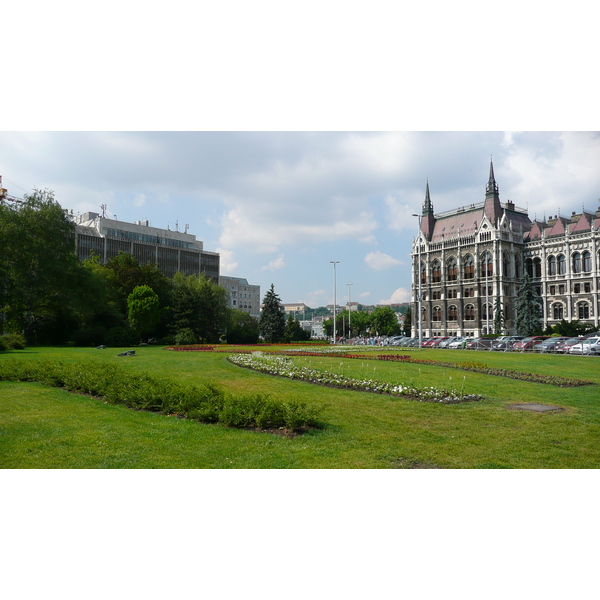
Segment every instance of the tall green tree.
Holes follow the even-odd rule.
[[[259,332],[265,341],[275,343],[280,341],[284,338],[286,324],[284,308],[279,297],[275,292],[273,283],[270,289],[265,295],[263,302],[263,307],[259,321]]]
[[[23,203],[0,203],[0,310],[4,315],[5,327],[10,330],[24,333],[28,341],[40,343],[58,341],[50,338],[67,336],[70,330],[77,326],[75,315],[79,308],[80,292],[84,272],[75,252],[74,236],[75,226],[55,199],[52,191],[34,190],[33,194],[26,194]]]
[[[305,331],[301,326],[299,320],[290,313],[287,318],[284,336],[284,341],[287,342],[304,341],[310,339],[310,332]]]
[[[522,283],[518,291],[518,299],[515,306],[516,315],[515,326],[517,335],[528,336],[538,334],[541,330],[541,324],[542,312],[538,296],[531,282],[529,275],[525,273]]]
[[[148,336],[153,333],[159,322],[160,318],[160,303],[158,295],[147,285],[136,286],[128,297],[128,319],[130,326],[143,337]]]
[[[494,304],[494,316],[493,325],[495,334],[502,334],[504,328],[505,320],[503,306],[500,297],[496,297]]]
[[[172,326],[174,333],[184,330],[191,330],[196,337],[196,341],[212,343],[217,342],[222,334],[226,331],[228,318],[227,297],[227,291],[203,274],[186,276],[181,273],[176,273],[173,279]]]
[[[371,316],[373,325],[378,335],[396,335],[399,333],[400,329],[396,316],[396,314],[390,306],[378,306],[373,312]]]
[[[403,334],[407,337],[411,337],[412,321],[412,308],[409,306],[406,310],[403,325]]]
[[[227,342],[233,344],[252,344],[257,343],[259,338],[258,327],[258,320],[242,310],[238,309],[230,309],[229,314],[229,322],[227,328]]]

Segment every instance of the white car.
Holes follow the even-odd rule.
[[[585,339],[578,343],[570,347],[569,353],[573,354],[592,355],[600,355],[600,337],[594,337]]]
[[[452,338],[450,342],[448,343],[447,348],[452,349],[460,349],[463,347],[463,343],[466,343],[466,338],[460,337],[455,337],[457,338]]]

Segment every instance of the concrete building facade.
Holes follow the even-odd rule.
[[[93,212],[88,212],[75,218],[76,228],[76,253],[81,260],[89,258],[94,254],[98,255],[100,262],[106,263],[121,251],[133,255],[141,265],[153,262],[168,277],[173,277],[177,271],[187,275],[203,273],[214,281],[218,281],[219,275],[220,257],[218,253],[204,250],[202,241],[196,240],[196,236],[185,232],[167,230],[150,226],[148,221],[139,221],[134,224],[107,218]]]
[[[228,307],[241,310],[258,319],[260,315],[260,285],[252,285],[248,283],[247,279],[234,277],[219,276],[219,284],[228,291]]]

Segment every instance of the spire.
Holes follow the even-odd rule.
[[[486,187],[485,204],[484,212],[492,223],[492,224],[496,225],[502,214],[502,209],[499,197],[499,193],[498,186],[495,180],[492,158],[490,156],[490,170],[488,182]]]
[[[427,179],[426,190],[426,194],[425,199],[423,205],[423,213],[422,211],[423,216],[431,214],[433,214],[433,209],[430,197],[429,185]]]
[[[488,182],[486,188],[486,196],[489,194],[498,193],[498,188],[497,184],[495,180],[493,165],[492,157],[490,157],[490,169]]]
[[[433,206],[431,201],[428,181],[427,179],[425,199],[423,204],[423,208],[421,222],[421,231],[429,241],[434,230],[435,220]]]

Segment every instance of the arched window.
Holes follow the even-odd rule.
[[[502,256],[502,273],[504,277],[508,277],[509,275],[509,259],[508,255],[505,251]]]
[[[421,263],[421,284],[426,284],[427,281],[426,266],[424,263]]]
[[[448,309],[448,321],[457,321],[458,319],[458,310],[456,306],[455,305],[451,305]]]
[[[432,282],[435,283],[439,283],[441,280],[441,265],[440,263],[437,259],[433,261],[432,266]]]
[[[515,278],[520,278],[521,268],[520,260],[518,256],[515,256],[514,264],[515,268]]]
[[[456,281],[457,279],[457,263],[456,258],[452,257],[448,260],[447,265],[448,282],[449,281]]]
[[[560,320],[564,318],[564,313],[563,304],[561,303],[555,303],[552,308],[553,308],[553,319],[556,320]]]
[[[548,258],[548,275],[551,276],[555,276],[556,274],[556,259],[553,255]]]
[[[561,275],[565,275],[566,273],[566,260],[565,256],[561,254],[561,255],[558,256],[558,274]]]
[[[581,256],[579,252],[575,252],[572,257],[572,263],[573,273],[581,273]]]
[[[583,260],[583,271],[587,273],[591,272],[592,268],[591,255],[589,251],[585,251],[582,256]]]
[[[441,321],[441,307],[437,306],[433,308],[432,315],[432,321],[437,322]]]
[[[427,310],[424,306],[422,309],[422,321],[425,322],[427,321]]]
[[[464,258],[464,279],[474,279],[474,261],[472,255],[466,255]]]
[[[493,321],[493,307],[491,303],[488,303],[483,305],[483,317],[484,319],[488,318]],[[486,308],[487,310],[487,318],[486,315]]]
[[[533,259],[533,265],[534,277],[539,278],[542,276],[541,262],[541,258],[537,257]]]
[[[474,305],[470,304],[469,304],[465,306],[465,320],[475,320],[475,309]]]
[[[578,304],[578,318],[581,319],[589,319],[590,312],[588,303],[582,302]]]
[[[493,276],[493,263],[492,256],[490,252],[485,252],[482,257],[481,264],[481,277],[489,276]]]
[[[526,271],[530,278],[533,278],[533,272],[534,274],[533,267],[533,261],[531,258],[527,258],[525,262],[525,267]]]

